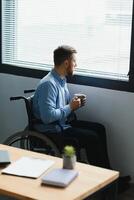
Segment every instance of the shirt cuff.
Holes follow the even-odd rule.
[[[69,104],[63,107],[65,108],[63,109],[66,114],[66,117],[70,114],[72,110],[71,109],[70,105]]]

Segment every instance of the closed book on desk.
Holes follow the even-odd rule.
[[[42,181],[43,184],[52,185],[61,187],[65,187],[69,185],[69,183],[70,183],[78,176],[78,172],[74,170],[64,169],[55,169],[53,170],[47,174],[48,175],[43,176]]]
[[[10,161],[10,156],[7,150],[0,150],[0,164],[8,164],[12,161]]]

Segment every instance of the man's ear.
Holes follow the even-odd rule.
[[[69,61],[67,59],[64,61],[65,67],[68,67]]]

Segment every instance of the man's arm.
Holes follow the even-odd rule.
[[[39,89],[40,90],[39,94],[40,93],[38,101],[40,113],[41,119],[44,123],[52,123],[52,122],[66,119],[66,117],[70,114],[72,109],[71,108],[70,104],[66,105],[62,108],[56,108],[56,103],[58,92],[56,87],[50,82],[46,82],[42,85],[41,85]]]

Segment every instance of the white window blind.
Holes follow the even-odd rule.
[[[49,69],[53,67],[53,50],[60,45],[65,44],[70,45],[77,49],[78,53],[77,55],[78,65],[76,73],[106,77],[109,77],[119,79],[126,78],[129,70],[130,58],[131,32],[132,18],[132,0],[53,0],[2,0],[2,62],[8,64],[26,67]]]

